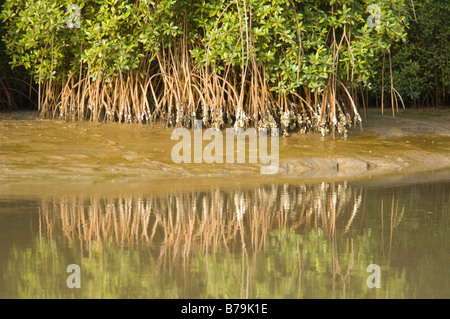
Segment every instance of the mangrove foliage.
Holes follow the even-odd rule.
[[[205,127],[235,127],[280,128],[285,135],[291,130],[320,132],[324,135],[346,134],[348,127],[362,124],[358,109],[368,107],[370,97],[390,102],[392,109],[397,108],[403,95],[418,104],[432,95],[434,102],[445,101],[445,92],[450,91],[448,56],[448,27],[442,31],[441,40],[435,33],[440,27],[439,21],[429,26],[435,14],[446,19],[444,1],[433,1],[437,13],[429,12],[430,0],[417,4],[409,0],[382,0],[375,2],[367,0],[189,0],[49,0],[6,0],[0,17],[6,28],[3,37],[11,66],[27,68],[37,86],[39,111],[43,116],[63,119],[145,123],[162,122],[169,126],[192,127],[194,119],[202,119]],[[433,32],[435,47],[429,47],[421,29]],[[416,68],[426,68],[423,76],[417,77]],[[426,48],[428,55],[417,51],[417,47]],[[408,36],[410,28],[420,31]]]

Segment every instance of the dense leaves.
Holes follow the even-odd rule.
[[[415,106],[437,106],[447,103],[450,92],[450,52],[449,48],[450,38],[450,27],[448,23],[448,18],[450,14],[450,8],[448,1],[442,0],[433,1],[423,0],[415,4],[413,16],[409,25],[408,36],[404,42],[394,44],[391,51],[392,65],[392,77],[393,85],[403,98],[406,103]],[[381,91],[381,77],[373,77],[375,91],[380,95]],[[385,62],[385,82],[389,82],[389,65]],[[382,65],[380,61],[377,65],[377,69],[382,70]],[[385,92],[388,93],[389,88],[385,86]]]
[[[205,125],[220,127],[227,125],[266,127],[281,126],[285,133],[296,128],[302,131],[346,132],[347,127],[360,121],[355,93],[362,87],[379,94],[383,89],[415,99],[436,88],[435,76],[439,76],[439,92],[443,93],[448,82],[448,38],[439,38],[439,21],[432,23],[432,15],[445,13],[444,0],[433,8],[437,12],[424,10],[427,3],[413,6],[413,2],[404,0],[377,1],[375,9],[370,0],[315,1],[311,0],[210,0],[143,0],[139,1],[97,0],[76,1],[81,13],[79,28],[69,27],[75,14],[68,9],[73,1],[66,0],[34,1],[6,1],[1,16],[6,25],[7,33],[4,38],[12,66],[23,66],[29,70],[40,87],[40,109],[44,114],[69,118],[138,122],[164,121],[169,125],[190,126],[194,118],[202,117]],[[434,46],[425,46],[424,36],[427,32],[433,35]],[[391,52],[394,67],[391,73],[384,57]],[[406,40],[408,24],[417,32]],[[381,81],[382,75],[395,77],[395,81]],[[420,71],[428,72],[420,79],[413,75]],[[375,28],[367,22],[375,16],[375,21]],[[418,23],[409,23],[417,16]],[[383,65],[388,72],[381,72]]]

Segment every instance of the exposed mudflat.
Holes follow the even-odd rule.
[[[423,172],[450,171],[450,108],[407,110],[398,114],[393,118],[391,113],[383,115],[376,109],[369,110],[362,131],[357,127],[350,130],[347,140],[339,135],[336,140],[313,133],[303,134],[293,133],[288,137],[280,138],[280,165],[278,173],[273,175],[260,175],[261,163],[245,164],[177,164],[172,161],[171,150],[178,141],[170,140],[173,129],[157,125],[150,126],[133,124],[74,122],[57,120],[39,119],[34,112],[0,113],[0,192],[19,193],[29,188],[49,187],[56,189],[70,184],[85,189],[97,185],[112,185],[125,188],[146,184],[157,189],[165,185],[208,184],[214,182],[295,181],[365,180],[388,176],[392,177]],[[204,140],[203,147],[210,142]]]

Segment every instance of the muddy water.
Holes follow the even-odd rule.
[[[0,123],[0,298],[450,298],[449,216],[450,212],[450,113],[447,109],[399,114],[395,119],[370,112],[363,131],[352,130],[347,140],[324,138],[318,135],[294,135],[280,139],[280,169],[278,174],[261,176],[259,164],[174,164],[169,156],[175,142],[170,139],[172,130],[156,126],[81,123],[35,119],[33,114],[6,114]],[[67,288],[67,269],[69,264],[78,264],[81,270],[81,288]],[[367,266],[378,264],[380,288],[369,288]]]
[[[371,184],[339,182],[312,184],[268,184],[255,187],[239,187],[195,188],[153,193],[79,194],[28,196],[0,196],[0,298],[450,298],[450,256],[449,219],[450,181],[446,179],[429,183]],[[72,264],[80,265],[80,288],[68,289],[66,268]],[[380,267],[380,288],[367,287],[367,267],[373,263]]]

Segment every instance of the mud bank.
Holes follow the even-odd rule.
[[[182,184],[194,180],[226,180],[230,181],[259,180],[298,180],[304,181],[358,180],[416,173],[450,170],[450,109],[408,110],[397,114],[393,119],[391,114],[380,115],[380,110],[372,109],[367,113],[362,132],[359,128],[352,128],[346,140],[339,136],[336,140],[313,133],[304,135],[293,133],[290,137],[280,138],[280,166],[277,174],[260,176],[260,164],[174,164],[171,158],[171,150],[177,142],[171,140],[172,130],[159,125],[152,126],[117,124],[99,124],[53,120],[37,119],[34,112],[5,113],[0,115],[0,190],[23,184],[38,184],[58,185],[69,183],[84,185],[100,183],[115,183],[127,186],[133,183],[163,183],[160,181],[178,181]]]

